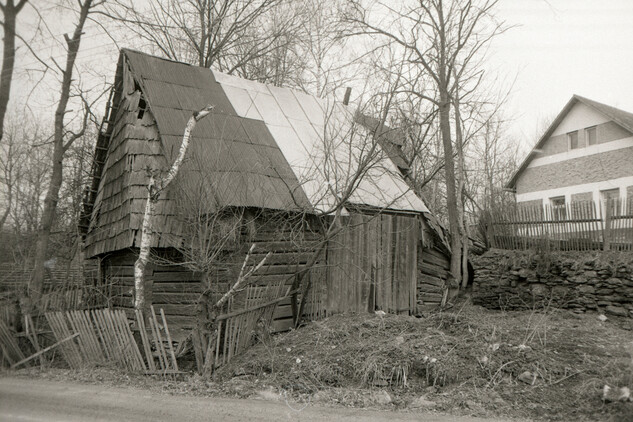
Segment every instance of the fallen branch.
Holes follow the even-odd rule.
[[[52,345],[47,347],[32,355],[12,365],[11,369],[17,368],[16,367],[25,363],[37,357],[58,346],[65,342],[66,342],[73,339],[78,336],[79,336],[79,332],[74,334]]]
[[[582,370],[577,372],[576,372],[566,376],[554,382],[549,384],[551,386],[558,384],[568,379],[584,372],[586,371]]]

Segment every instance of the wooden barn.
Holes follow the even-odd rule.
[[[133,309],[133,265],[138,255],[149,174],[167,170],[178,152],[186,122],[194,112],[209,104],[215,108],[194,130],[187,157],[176,180],[161,194],[155,216],[152,266],[147,270],[146,291],[151,304],[164,310],[174,331],[183,333],[193,324],[195,307],[203,291],[224,292],[236,278],[248,248],[255,243],[253,263],[270,252],[274,252],[257,275],[257,283],[290,283],[315,256],[319,257],[308,273],[312,284],[306,316],[316,317],[349,311],[362,312],[380,309],[389,312],[412,314],[440,302],[449,266],[449,251],[441,229],[420,198],[411,191],[401,174],[407,170],[397,160],[398,139],[372,127],[371,120],[360,121],[349,107],[335,101],[313,97],[297,91],[257,83],[204,68],[179,63],[124,49],[120,54],[114,87],[96,148],[92,170],[93,180],[85,202],[83,225],[86,258],[99,258],[102,282],[110,287],[112,306]],[[293,323],[289,298],[276,308],[272,329],[284,330]],[[324,227],[337,215],[339,228],[325,244]],[[198,261],[212,258],[213,263],[203,271],[196,270]]]

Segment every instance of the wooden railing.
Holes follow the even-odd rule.
[[[494,209],[483,214],[481,224],[482,233],[491,247],[506,249],[519,249],[542,248],[557,250],[633,250],[633,197],[627,200],[615,199],[597,204],[593,201],[586,201],[557,206],[546,205],[526,206],[521,203]]]

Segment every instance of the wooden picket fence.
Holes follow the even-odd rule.
[[[232,358],[246,350],[252,343],[258,334],[265,334],[270,328],[277,304],[287,297],[287,288],[282,280],[276,283],[262,286],[250,286],[235,297],[230,299],[227,312],[217,317],[217,330],[213,333],[201,333],[194,330],[194,348],[199,372],[211,372],[216,368],[229,362]]]
[[[129,325],[125,312],[121,310],[99,309],[82,311],[52,312],[45,314],[47,321],[57,340],[61,341],[77,333],[80,335],[71,341],[67,341],[60,345],[61,352],[69,366],[74,369],[90,366],[102,365],[106,363],[114,364],[132,371],[141,371],[146,369],[143,359]]]
[[[147,318],[150,326],[151,334],[147,332],[145,321],[140,312],[136,312],[136,322],[144,355],[139,350],[139,344],[130,327],[130,323],[124,310],[103,309],[46,313],[45,317],[58,342],[62,355],[71,368],[77,369],[109,364],[118,366],[132,372],[141,372],[151,374],[173,374],[179,371],[171,338],[163,310],[160,310],[161,320],[158,319],[153,306]]]
[[[627,200],[616,199],[597,204],[593,201],[574,202],[570,204],[558,206],[544,205],[528,206],[520,204],[493,209],[482,216],[482,231],[491,247],[505,249],[523,249],[538,248],[552,250],[633,250],[633,199]]]
[[[5,366],[5,363],[12,365],[25,358],[24,354],[20,348],[16,337],[11,331],[10,327],[2,320],[0,318],[0,366]]]

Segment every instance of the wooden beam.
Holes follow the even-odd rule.
[[[25,363],[35,358],[56,347],[65,342],[73,339],[78,336],[79,336],[79,332],[74,334],[52,345],[47,347],[32,355],[16,363],[11,366],[11,369],[13,369],[20,365]]]

